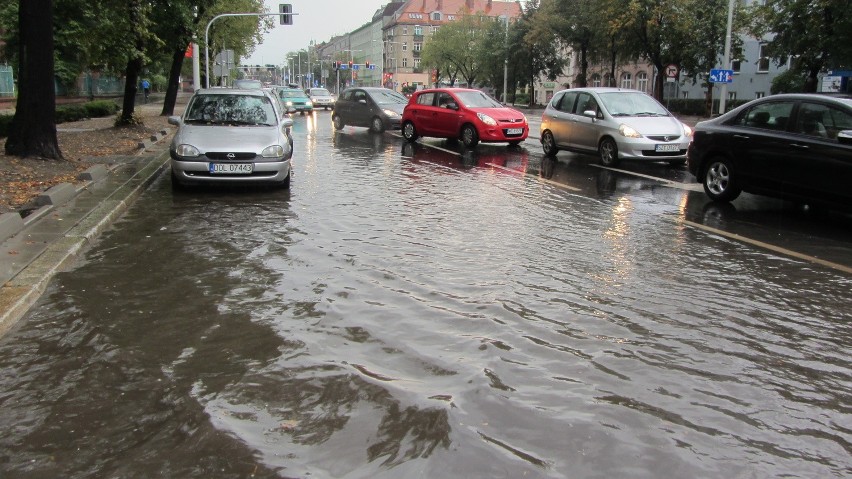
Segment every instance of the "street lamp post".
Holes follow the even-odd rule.
[[[504,47],[505,51],[504,53],[503,92],[503,103],[506,104],[507,100],[507,83],[508,61],[508,39],[509,17],[507,16],[502,17],[505,21],[505,28]]]

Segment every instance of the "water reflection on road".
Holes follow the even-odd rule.
[[[0,426],[0,470],[10,477],[695,477],[845,476],[849,474],[850,276],[684,227],[669,218],[686,214],[691,193],[639,180],[633,182],[589,166],[572,170],[570,157],[550,164],[527,146],[484,145],[467,152],[451,142],[428,141],[442,150],[348,127],[335,134],[323,112],[297,119],[297,158],[291,192],[227,190],[172,192],[165,177],[90,252],[84,265],[61,275],[21,327],[0,342]]]

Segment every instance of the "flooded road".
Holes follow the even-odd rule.
[[[173,190],[166,174],[90,250],[84,263],[59,276],[18,328],[0,340],[0,477],[574,478],[605,477],[681,478],[848,477],[851,473],[852,275],[688,226],[702,214],[703,194],[583,166],[574,169],[572,155],[544,161],[532,139],[519,148],[481,144],[475,153],[457,155],[458,145],[427,140],[445,151],[350,127],[333,134],[327,112],[295,118],[296,161],[291,191]],[[846,227],[824,223],[835,239],[819,240],[820,250],[848,260]]]

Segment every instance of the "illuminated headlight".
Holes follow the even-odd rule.
[[[288,101],[284,104],[289,107],[293,106],[293,102],[292,101]]]
[[[687,138],[692,137],[693,133],[693,131],[691,127],[685,124],[683,124],[684,134]]]
[[[399,117],[399,114],[393,110],[385,109],[383,111],[385,115],[386,115],[390,118],[395,118]]]
[[[273,145],[266,148],[262,151],[261,156],[265,158],[279,158],[285,156],[285,148],[280,145]]]
[[[477,113],[477,117],[484,123],[487,125],[492,126],[497,126],[497,122],[494,119],[487,115],[482,113]]]
[[[640,138],[643,136],[633,128],[625,124],[621,124],[619,128],[620,134],[626,137],[631,138]]]
[[[311,107],[313,106],[311,101],[307,101],[306,104],[307,106]]]
[[[195,147],[191,145],[186,144],[182,144],[177,146],[175,152],[178,156],[185,157],[196,157],[200,155],[200,151]]]

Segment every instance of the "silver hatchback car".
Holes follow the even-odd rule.
[[[293,143],[291,132],[293,121],[282,112],[279,104],[270,93],[260,90],[214,88],[198,90],[190,99],[182,117],[174,116],[169,118],[168,122],[179,127],[170,147],[172,177],[175,185],[210,184],[266,184],[288,188],[290,184]]]
[[[636,90],[613,88],[576,88],[557,92],[547,106],[542,116],[540,138],[545,155],[554,156],[560,149],[599,155],[601,165],[614,166],[623,159],[667,162],[672,165],[685,164],[687,151],[692,138],[692,129],[678,120],[662,105],[651,96]]]

